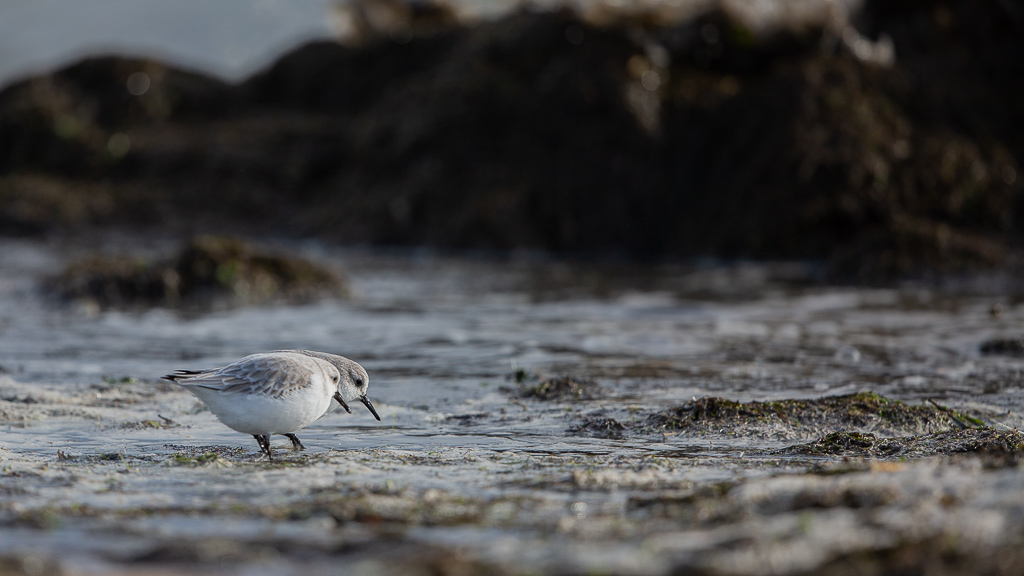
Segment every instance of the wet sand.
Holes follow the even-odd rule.
[[[793,449],[835,430],[773,420],[676,429],[644,427],[652,415],[710,395],[743,402],[815,398],[870,391],[913,407],[941,405],[1003,433],[1022,425],[1021,358],[979,353],[984,341],[1017,337],[1023,310],[991,284],[984,290],[836,288],[793,282],[801,266],[751,265],[610,269],[524,258],[510,261],[291,245],[292,249],[346,271],[354,296],[311,304],[238,308],[197,315],[165,310],[109,311],[55,301],[38,292],[39,282],[73,260],[76,250],[53,242],[3,241],[0,250],[0,574],[282,573],[429,574],[523,573],[734,574],[883,573],[909,568],[931,573],[1018,571],[1024,561],[1018,548],[1024,522],[1024,480],[1016,452],[975,452],[937,457],[831,456]],[[302,347],[341,353],[362,363],[371,375],[370,394],[384,421],[336,410],[298,434],[309,450],[294,454],[283,437],[273,440],[280,462],[261,460],[254,439],[223,427],[192,395],[157,378],[173,369],[214,367],[254,351]],[[558,375],[595,383],[592,392],[542,399],[525,395],[525,387]],[[868,423],[847,432],[899,437],[961,427],[933,411],[925,425],[885,428]],[[623,425],[617,437],[593,437],[573,432],[586,420],[611,419]]]

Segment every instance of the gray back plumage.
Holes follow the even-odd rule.
[[[318,371],[314,360],[300,361],[295,356],[310,358],[326,362],[337,370],[341,379],[340,384],[336,376],[334,382],[342,389],[364,394],[369,380],[365,370],[357,363],[338,355],[306,350],[281,350],[273,352],[251,355],[224,367],[203,371],[179,370],[162,378],[186,387],[198,387],[226,393],[241,393],[267,396],[279,398],[309,387],[312,375]]]
[[[328,362],[335,366],[343,375],[350,374],[353,378],[358,377],[364,380],[364,382],[369,381],[365,371],[358,363],[341,356],[322,352],[307,350],[282,350],[281,352],[296,353],[323,360]]]
[[[316,351],[304,350],[282,350],[277,352],[296,353],[315,358],[327,361],[336,367],[340,371],[344,371],[346,374],[352,367],[352,361],[340,356]]]
[[[276,356],[272,353],[250,355],[224,367],[205,371],[192,371],[180,370],[163,378],[187,387],[198,387],[230,394],[234,393],[265,396],[276,398],[284,397],[309,387],[312,382],[311,378],[318,372],[314,362],[305,360],[299,361],[295,356],[303,356],[293,351],[288,352],[294,356]]]

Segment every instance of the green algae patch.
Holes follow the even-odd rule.
[[[236,305],[250,305],[278,301],[305,302],[328,297],[343,297],[349,294],[347,282],[339,272],[293,255],[259,249],[239,239],[219,236],[196,236],[176,254],[168,258],[155,260],[136,256],[91,256],[71,265],[61,274],[49,282],[48,288],[65,300],[93,302],[101,308],[136,306],[193,306],[224,302]]]
[[[58,510],[53,507],[40,507],[40,508],[25,510],[16,515],[12,522],[15,525],[41,530],[53,530],[61,527],[64,522]]]
[[[869,391],[854,394],[811,399],[790,399],[774,401],[739,402],[718,397],[705,397],[650,415],[641,427],[646,430],[681,431],[730,432],[736,434],[774,429],[783,433],[822,433],[829,430],[851,430],[890,435],[917,434],[936,432],[953,428],[967,428],[982,421],[938,405],[909,405]]]
[[[189,456],[182,453],[177,453],[172,457],[171,462],[176,465],[186,465],[195,466],[216,463],[220,460],[224,460],[215,451],[193,456]]]
[[[916,458],[932,456],[974,453],[996,456],[1009,456],[1017,460],[1024,451],[1024,435],[1015,430],[998,430],[991,428],[971,428],[945,431],[937,433],[890,438],[880,438],[874,434],[844,431],[838,431],[827,434],[810,443],[784,448],[778,454],[821,456],[855,456],[879,458]]]
[[[237,446],[193,446],[170,444],[166,444],[162,447],[174,451],[171,455],[173,462],[178,463],[202,462],[215,461],[217,456],[229,461],[233,460],[247,461],[256,453]]]
[[[127,421],[122,423],[119,427],[120,429],[131,430],[160,429],[164,429],[177,427],[180,426],[172,421],[161,421],[150,419],[138,421]]]

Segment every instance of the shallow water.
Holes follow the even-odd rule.
[[[758,549],[781,554],[778,573],[812,568],[845,551],[843,538],[881,520],[852,509],[823,507],[818,520],[834,527],[834,536],[816,557],[780,545],[775,524],[790,522],[786,478],[796,478],[805,493],[825,482],[852,482],[852,490],[931,494],[899,501],[882,499],[888,513],[931,505],[936,493],[976,486],[934,522],[934,533],[947,534],[960,514],[1011,527],[1024,521],[1017,495],[1024,480],[1016,468],[989,472],[967,464],[940,471],[932,461],[829,479],[801,474],[813,466],[843,464],[835,459],[773,456],[771,450],[809,439],[782,430],[759,434],[628,434],[621,440],[571,436],[566,431],[582,417],[597,415],[637,423],[654,411],[708,394],[742,400],[814,397],[869,390],[909,402],[933,399],[999,426],[1021,425],[1021,359],[980,355],[979,344],[992,337],[1016,337],[1024,310],[994,289],[973,294],[915,287],[880,289],[817,287],[812,266],[751,264],[649,267],[568,265],[529,255],[507,260],[291,245],[310,256],[342,267],[352,282],[355,298],[307,305],[240,308],[201,314],[159,310],[98,312],[89,305],[60,303],[41,295],[37,285],[83,249],[67,245],[0,241],[0,445],[0,552],[31,568],[53,563],[72,573],[96,573],[156,564],[237,573],[330,572],[341,555],[354,572],[422,573],[437,550],[457,550],[461,562],[494,563],[515,571],[663,573],[675,566],[707,567],[726,573],[763,573],[765,566],[749,560]],[[293,348],[331,351],[360,361],[371,375],[369,393],[384,421],[377,423],[358,405],[351,416],[336,410],[300,433],[308,452],[292,455],[275,439],[282,465],[260,462],[254,440],[220,425],[193,397],[158,378],[174,369],[215,367],[256,351]],[[520,397],[514,371],[595,378],[602,390],[593,400],[546,402]],[[769,512],[700,520],[701,509],[686,508],[706,495],[709,509],[764,506]],[[714,486],[738,486],[721,502]]]

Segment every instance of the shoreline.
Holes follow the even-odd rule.
[[[1010,347],[983,352],[986,341],[1014,338],[1024,307],[1002,296],[926,296],[919,290],[773,286],[765,275],[756,298],[712,297],[731,285],[703,276],[711,293],[685,296],[661,289],[697,280],[660,272],[663,287],[644,285],[585,296],[560,286],[551,293],[549,273],[494,261],[326,250],[320,257],[344,270],[357,297],[306,304],[240,307],[182,316],[169,309],[98,311],[90,317],[42,298],[33,281],[68,257],[50,244],[0,241],[0,419],[0,563],[15,574],[184,573],[335,573],[340,562],[355,574],[551,574],[603,572],[660,576],[684,570],[741,576],[765,574],[765,554],[778,574],[825,574],[850,564],[880,573],[908,566],[982,574],[1019,568],[1017,528],[1024,515],[1019,427],[1024,426],[1019,357]],[[157,378],[180,366],[217,366],[254,351],[297,347],[345,352],[371,373],[371,396],[384,421],[335,410],[300,433],[308,451],[292,454],[285,439],[274,439],[277,462],[261,461],[252,439],[222,426],[191,394]]]

